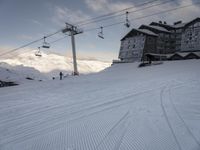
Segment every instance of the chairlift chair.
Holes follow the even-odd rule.
[[[35,52],[35,56],[40,57],[42,56],[40,49],[40,47],[38,47],[38,51]]]
[[[102,39],[104,39],[103,31],[103,27],[100,27],[101,30],[100,31],[98,34],[98,37]]]
[[[50,44],[47,42],[46,41],[46,37],[44,37],[44,41],[42,47],[43,48],[50,48]]]
[[[124,25],[128,28],[130,27],[130,22],[128,18],[128,16],[129,12],[127,10],[126,15],[126,21]]]

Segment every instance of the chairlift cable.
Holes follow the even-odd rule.
[[[92,21],[81,24],[78,25],[80,26],[84,26],[89,24],[93,24],[99,22],[101,22],[107,20],[114,19],[112,18],[124,16],[124,13],[120,13],[122,14],[118,14],[113,16],[108,16],[105,18],[104,18],[97,20]],[[165,1],[158,4],[156,4],[149,6],[139,9],[131,11],[128,12],[130,13],[136,13],[136,12],[151,8],[157,6],[163,5],[167,3],[173,2],[173,0],[167,0],[169,1]]]
[[[42,38],[36,40],[21,46],[17,48],[11,50],[4,53],[0,54],[0,57],[16,51],[20,49],[28,46],[38,42],[44,39]],[[54,33],[49,34],[45,36],[47,38],[59,33],[62,32],[63,29],[61,29],[59,30]],[[158,0],[153,0],[151,1],[150,1],[143,3],[139,5],[135,6],[135,7],[139,6],[138,7],[149,4],[150,3],[157,1],[160,1]],[[118,11],[108,14],[107,15],[111,15],[115,13],[124,11],[132,8],[130,7],[119,11]],[[103,17],[104,16],[98,16],[100,17],[98,18]],[[105,14],[104,17],[105,16],[106,16]],[[97,17],[95,17],[97,18],[99,17]]]
[[[175,11],[181,9],[182,9],[193,6],[199,4],[200,4],[200,2],[196,2],[195,4],[191,4],[179,7],[174,8],[159,12],[148,15],[143,16],[130,19],[129,18],[130,21],[143,19],[149,17],[151,17],[157,15],[163,14],[168,12]],[[117,25],[122,24],[125,22],[123,21],[119,21],[121,22],[117,22],[112,24],[104,25],[103,28],[111,27]],[[85,29],[84,32],[86,32],[96,30],[100,28],[94,28],[92,29]]]
[[[26,47],[33,44],[38,42],[44,39],[42,38],[40,38],[36,40],[28,43],[19,47],[6,52],[0,54],[0,57],[8,54],[14,52],[18,50]],[[59,30],[55,32],[47,35],[46,37],[50,37],[61,32],[63,30]]]
[[[151,1],[145,2],[141,4],[139,4],[135,6],[123,9],[118,11],[112,12],[111,13],[100,16],[94,18],[88,19],[87,20],[78,22],[77,24],[83,23],[83,22],[96,19],[108,16],[113,15],[117,13],[122,12],[126,10],[131,9],[137,7],[141,7],[141,6],[149,4],[160,0],[153,0]],[[23,48],[38,42],[44,39],[42,38],[40,38],[36,40],[28,43],[26,44],[11,50],[7,52],[3,53],[0,54],[0,57],[16,51]],[[45,37],[47,38],[50,37],[60,32],[62,32],[63,29],[56,31],[55,33],[49,34]]]
[[[121,10],[109,13],[96,17],[92,18],[77,22],[77,23],[74,24],[79,25],[80,25],[86,22],[87,22],[101,18],[111,16],[117,14],[121,12],[127,11],[127,10],[135,8],[140,7],[144,5],[145,5],[156,2],[157,1],[161,1],[159,0],[153,0],[149,1],[146,2],[142,3],[141,3],[137,5],[123,9],[121,9]]]
[[[178,7],[171,9],[163,11],[149,15],[144,16],[136,18],[129,19],[132,20],[136,20],[141,19],[152,16],[162,14],[167,12],[174,11],[180,9],[182,9],[188,7],[194,6],[195,4],[199,4],[200,2],[197,2],[192,4],[179,7]],[[42,38],[36,40],[21,46],[17,48],[11,50],[4,53],[2,53],[1,52],[0,57],[16,51],[20,49],[28,46],[38,42],[44,39]],[[119,22],[112,24],[103,26],[104,28],[109,27],[120,24],[125,23],[123,22]],[[46,36],[47,38],[59,33],[63,30],[61,29],[51,34],[49,34]],[[100,28],[95,28],[91,29],[86,29],[85,31],[87,32],[99,29]]]

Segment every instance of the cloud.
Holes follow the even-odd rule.
[[[77,50],[78,54],[77,52],[77,58],[80,59],[84,59],[97,60],[106,61],[110,61],[114,58],[117,58],[118,54],[118,53],[116,54],[112,52],[109,52],[109,49],[106,53],[102,51],[95,51],[91,50],[85,51]],[[67,55],[72,57],[70,52],[69,54]]]
[[[64,26],[65,24],[65,22],[73,23],[72,24],[80,21],[85,20],[90,18],[91,17],[80,10],[72,10],[68,8],[60,6],[56,6],[54,10],[54,16],[52,17],[52,21],[58,25],[60,26]]]
[[[17,39],[22,40],[33,40],[35,38],[31,37],[33,36],[27,35],[22,34],[22,35],[17,36]]]
[[[16,51],[11,51],[17,47],[7,46],[1,46],[0,49],[0,61],[2,57],[3,58],[13,58],[17,56],[15,55],[18,55],[22,53],[28,53],[34,50],[35,50],[35,49],[28,47],[20,49]]]
[[[37,20],[33,19],[30,19],[30,22],[40,26],[44,25],[43,24]]]
[[[185,22],[190,21],[194,19],[199,16],[200,10],[198,5],[192,5],[194,6],[187,7],[181,8],[183,9],[179,9],[172,11],[171,11],[164,13],[159,14],[151,17],[145,18],[142,20],[149,20],[149,22],[154,21],[162,20],[167,22],[172,23],[179,20],[183,20]],[[169,10],[175,8],[179,8],[188,5],[194,4],[194,0],[180,0],[169,3],[165,3],[167,4],[157,6],[150,9],[148,9],[142,12],[143,15],[154,14],[152,13],[161,12],[167,10]]]
[[[90,10],[94,12],[103,14],[111,12],[115,12],[119,10],[122,10],[126,8],[133,7],[133,8],[129,10],[129,18],[131,22],[134,27],[138,26],[143,23],[147,24],[153,21],[156,21],[163,20],[171,23],[179,20],[188,21],[189,21],[199,16],[200,11],[199,6],[200,5],[195,5],[196,2],[199,2],[199,0],[175,0],[170,2],[166,1],[157,1],[154,3],[140,7],[136,7],[136,3],[123,1],[123,2],[118,1],[106,0],[85,0],[85,3]],[[135,18],[139,18],[143,16],[147,16],[152,14],[157,13],[174,8],[187,5],[189,4],[194,4],[194,6],[181,9],[165,13],[158,14],[154,16],[146,17],[143,19],[138,19],[134,20]],[[124,16],[120,16],[122,17],[116,17],[115,20],[116,22],[120,20],[121,22],[124,18]],[[145,8],[150,6],[153,5],[158,5],[150,8]],[[139,10],[137,9],[141,10],[136,12],[131,12],[137,10]],[[141,1],[140,4],[142,3]],[[163,3],[165,4],[160,4]]]
[[[116,11],[127,8],[135,5],[132,4],[134,3],[126,2],[112,2],[108,0],[85,0],[85,4],[88,5],[86,6],[95,12],[111,12]]]

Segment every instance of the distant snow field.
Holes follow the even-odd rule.
[[[65,75],[67,74],[71,74],[73,70],[73,62],[71,58],[51,53],[47,54],[48,53],[42,53],[42,57],[36,57],[34,51],[31,51],[33,52],[21,54],[9,59],[0,59],[0,80],[13,80],[19,82],[25,82],[24,78],[28,77],[32,78],[36,80],[45,80],[52,79],[52,77],[58,77],[60,71],[62,71]],[[84,74],[95,73],[103,70],[111,65],[111,63],[109,62],[105,62],[97,60],[83,59],[79,60],[78,58],[78,70],[80,74]],[[6,70],[8,71],[3,71]]]
[[[47,82],[34,82],[30,84],[22,84],[18,86],[2,88],[0,90],[0,149],[3,150],[200,150],[200,60],[186,60],[182,61],[177,61],[165,62],[159,65],[138,68],[138,63],[120,64],[116,64],[99,73],[76,77],[65,78],[64,80],[50,80]]]

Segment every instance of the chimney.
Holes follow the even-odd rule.
[[[178,22],[174,22],[174,25],[181,24],[183,22],[181,21],[176,21]]]
[[[164,22],[165,26],[167,23],[165,20]]]
[[[162,24],[162,21],[159,21],[160,24]]]

